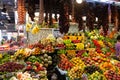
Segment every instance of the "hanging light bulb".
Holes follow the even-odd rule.
[[[76,0],[77,3],[80,4],[82,3],[82,0]]]

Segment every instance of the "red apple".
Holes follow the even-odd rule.
[[[35,66],[38,66],[36,67],[40,66],[40,63],[39,62],[35,62]]]
[[[29,61],[26,62],[27,65],[31,65],[33,63]]]
[[[32,69],[32,67],[33,66],[29,65],[25,68],[28,70]]]

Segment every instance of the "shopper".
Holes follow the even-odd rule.
[[[117,41],[115,45],[116,54],[116,58],[117,56],[120,60],[120,35],[117,36]]]

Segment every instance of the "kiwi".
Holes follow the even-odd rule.
[[[50,56],[48,56],[48,60],[52,60],[52,57]]]
[[[42,56],[39,58],[42,60],[44,60],[44,57]]]
[[[44,60],[45,63],[49,61],[48,60],[46,57]]]
[[[52,61],[48,61],[48,64],[51,65],[52,63]]]
[[[46,67],[48,67],[48,64],[46,63],[43,65]]]
[[[44,58],[48,58],[48,55],[46,54],[44,54]]]

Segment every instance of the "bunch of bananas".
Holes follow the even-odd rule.
[[[29,32],[32,27],[33,26],[29,23],[27,23],[26,26],[26,31]]]
[[[32,34],[37,34],[39,31],[40,29],[36,24],[32,30]]]
[[[19,57],[19,59],[27,57],[31,55],[31,49],[26,48],[24,49],[25,48],[17,50],[12,58],[14,59],[18,59]]]

